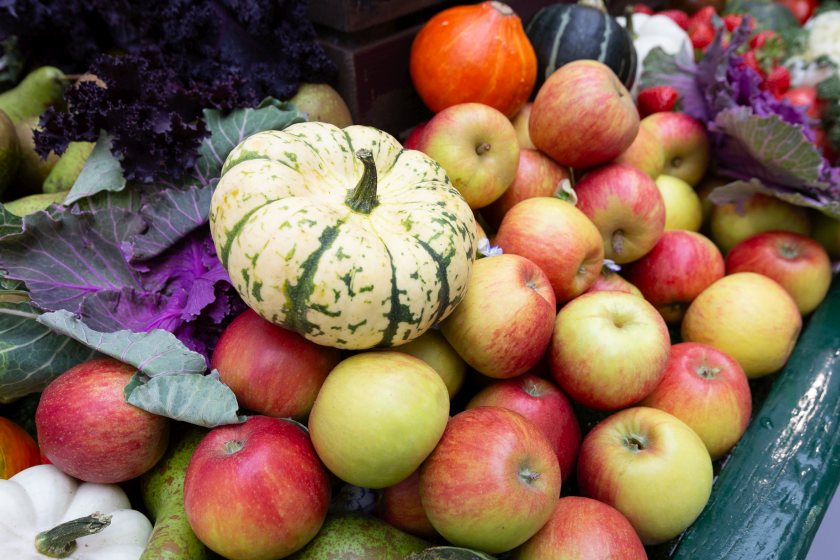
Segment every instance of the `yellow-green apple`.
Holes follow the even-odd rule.
[[[831,262],[825,249],[814,239],[797,233],[781,231],[770,231],[751,237],[735,245],[728,253],[725,261],[727,274],[742,272],[753,272],[765,275],[779,283],[792,297],[803,316],[812,312],[825,298],[832,280]]]
[[[655,408],[637,406],[619,411],[603,420],[584,437],[578,461],[577,479],[582,494],[613,506],[629,520],[645,545],[659,544],[674,538],[691,525],[706,505],[712,490],[712,461],[701,438],[681,420],[666,412]]]
[[[567,481],[573,472],[581,439],[581,430],[570,401],[557,386],[547,380],[532,374],[525,374],[513,379],[494,382],[476,393],[467,404],[467,409],[483,406],[500,406],[517,412],[532,422],[541,430],[551,444],[557,456],[563,482]]]
[[[821,212],[814,212],[813,227],[813,237],[826,249],[831,259],[840,259],[840,220],[829,217]]]
[[[554,291],[558,304],[568,301],[584,292],[595,282],[603,264],[604,256],[603,242],[599,231],[587,216],[572,204],[553,197],[534,197],[519,202],[506,213],[495,237],[495,242],[504,252],[521,255],[536,263],[547,275]]]
[[[609,67],[595,60],[577,60],[562,66],[550,76],[540,88],[533,103],[529,120],[529,133],[533,144],[559,164],[575,168],[587,168],[613,160],[630,147],[639,130],[639,116],[631,95]]]
[[[413,127],[408,133],[404,142],[403,143],[403,148],[408,149],[417,150],[419,145],[419,141],[421,137],[427,121],[422,121]]]
[[[676,230],[699,231],[703,220],[701,200],[690,184],[681,179],[662,173],[656,180],[656,184],[663,198],[665,209],[665,230]]]
[[[529,120],[532,107],[532,102],[527,102],[522,107],[511,119],[512,122],[517,133],[517,137],[521,149],[536,149],[536,148],[530,138],[529,127]]]
[[[435,369],[446,385],[450,399],[455,396],[463,384],[466,373],[466,364],[441,333],[435,330],[429,330],[419,337],[396,348],[400,352],[412,355],[423,360]],[[389,351],[393,349],[383,348],[381,349],[371,349],[371,351]]]
[[[522,149],[516,174],[513,182],[505,192],[491,204],[481,209],[481,214],[492,228],[498,229],[505,213],[517,203],[527,198],[540,197],[550,197],[556,194],[562,181],[571,179],[568,169],[561,166],[537,150],[527,149]]]
[[[667,362],[670,340],[666,324],[653,306],[642,298],[622,292],[603,291],[584,294],[567,303],[557,315],[550,348],[550,366],[552,375],[564,392],[580,404],[598,410],[614,410],[626,407],[641,400],[654,389],[663,375]]]
[[[728,354],[737,360],[749,378],[758,378],[775,372],[783,367],[791,353],[801,329],[802,319],[794,300],[777,282],[763,275],[750,272],[743,272],[724,276],[705,289],[691,304],[685,314],[681,328],[682,340],[689,342],[699,342],[710,345]]]
[[[711,193],[717,188],[731,182],[731,180],[725,178],[707,174],[699,184],[695,186],[695,190],[701,203],[703,229],[709,224],[713,211],[716,205],[710,198]]]
[[[663,236],[650,252],[639,260],[629,265],[626,272],[628,280],[640,290],[643,295],[660,313],[667,323],[676,324],[680,322],[689,304],[704,290],[711,284],[724,276],[725,269],[723,256],[713,242],[701,234],[690,231],[673,230],[664,232]]]
[[[613,507],[597,500],[580,496],[567,496],[559,500],[549,521],[529,540],[513,552],[511,560],[647,560],[647,554],[642,543],[633,527],[624,515]]]
[[[661,141],[646,127],[640,127],[637,135],[632,144],[614,160],[614,163],[622,163],[631,165],[639,169],[654,179],[660,175],[665,165],[665,151]]]
[[[383,488],[375,507],[375,514],[382,519],[397,528],[411,534],[431,540],[435,540],[440,537],[429,520],[421,503],[419,483],[419,470],[395,485]]]
[[[625,409],[613,414],[600,422],[584,437],[579,457],[577,478],[582,494],[613,506],[629,520],[644,544],[658,544],[674,538],[691,525],[706,505],[711,492],[713,474],[711,458],[702,440],[689,426],[671,414],[654,408],[637,406]]]
[[[489,106],[479,103],[463,103],[448,107],[433,116],[425,126],[418,140],[417,149],[425,153],[440,163],[455,187],[473,209],[484,207],[498,198],[513,182],[518,165],[520,149],[513,124],[504,114]]]
[[[35,422],[41,455],[65,473],[83,481],[98,483],[119,483],[135,478],[152,468],[165,452],[169,437],[169,420],[128,404],[123,391],[137,369],[112,358],[103,357],[82,362],[58,376],[42,392],[35,414]]]
[[[665,164],[661,173],[679,178],[693,186],[699,183],[707,171],[710,159],[710,148],[708,136],[704,125],[684,113],[678,112],[658,112],[647,116],[641,120],[641,127],[647,128],[654,136],[660,140],[665,152]]]
[[[464,361],[482,374],[495,378],[510,378],[521,374],[534,366],[544,353],[550,342],[556,310],[556,299],[550,282],[545,272],[527,258],[514,254],[504,254],[477,260],[473,267],[464,299],[440,325],[440,331]]]
[[[711,238],[725,254],[738,243],[752,236],[768,231],[789,231],[809,236],[811,229],[811,220],[807,208],[795,206],[774,197],[758,193],[753,195],[740,205],[732,203],[715,206],[710,221]]]
[[[684,342],[672,346],[666,371],[658,386],[638,404],[666,411],[681,420],[699,435],[713,460],[721,457],[734,447],[745,431],[750,419],[752,403],[748,379],[737,361],[722,351],[702,343]]]
[[[382,488],[396,484],[415,471],[436,445],[445,428],[449,412],[449,398],[446,386],[438,373],[422,359],[403,353],[394,352],[362,352],[346,358],[332,370],[317,397],[308,420],[308,425],[315,449],[329,470],[346,482],[366,488]]]
[[[533,536],[550,518],[560,494],[561,474],[556,455],[546,437],[535,425],[518,413],[501,407],[486,406],[462,411],[450,420],[440,441],[420,470],[420,494],[423,507],[435,529],[450,543],[495,554],[513,549]]]
[[[639,259],[653,247],[662,235],[666,222],[666,206],[656,184],[646,173],[628,164],[609,164],[587,173],[576,186],[577,206],[597,227],[603,239],[605,258],[621,264]]]
[[[301,548],[315,536],[324,522],[330,502],[330,476],[314,451],[309,437],[301,426],[287,420],[264,416],[251,416],[243,423],[217,427],[210,431],[197,446],[188,465],[184,482],[184,506],[188,522],[198,538],[213,551],[231,560],[272,560],[285,557]]]
[[[634,285],[619,274],[605,265],[602,270],[595,283],[588,289],[586,293],[604,291],[617,291],[635,295],[643,298],[642,292]]]
[[[342,358],[338,349],[321,346],[307,340],[300,335],[264,320],[257,313],[248,309],[233,320],[223,332],[213,352],[210,366],[218,370],[221,381],[230,387],[241,406],[257,413],[277,417],[293,417],[303,420],[308,414],[323,383],[329,373]]]
[[[353,124],[350,110],[346,103],[339,93],[329,85],[324,83],[304,83],[299,86],[297,93],[289,100],[298,110],[307,114],[309,121],[316,121],[330,123],[342,129]]]

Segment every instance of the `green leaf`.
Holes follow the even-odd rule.
[[[111,333],[102,333],[89,328],[73,314],[65,310],[60,310],[38,316],[38,322],[49,327],[54,331],[71,337],[89,347],[125,363],[132,365],[148,376],[183,374],[203,374],[206,370],[206,363],[203,356],[186,348],[172,333],[159,329],[142,333],[122,330]]]
[[[483,552],[464,548],[448,546],[438,546],[428,548],[422,551],[409,554],[405,560],[496,560],[495,557]]]
[[[210,428],[221,425],[243,422],[245,418],[237,414],[238,406],[235,396],[231,390],[219,380],[219,373],[214,370],[207,375],[184,374],[164,375],[151,378],[144,382],[141,374],[136,374],[126,388],[128,403],[150,412],[176,420]]]
[[[64,205],[69,205],[81,199],[89,197],[103,191],[120,192],[126,187],[126,181],[119,160],[113,155],[111,138],[105,131],[101,131],[99,137],[82,170],[64,201]]]
[[[236,109],[225,115],[218,110],[204,109],[204,120],[211,134],[204,139],[199,150],[199,157],[194,174],[197,184],[207,185],[220,175],[223,164],[229,153],[246,138],[255,133],[267,130],[280,130],[292,124],[306,121],[306,116],[291,105],[268,97],[255,108]]]
[[[22,233],[22,225],[23,221],[22,218],[6,210],[4,206],[0,203],[0,239],[10,236],[16,235]]]
[[[42,391],[52,380],[72,367],[95,356],[96,352],[70,338],[54,332],[46,326],[38,322],[38,312],[29,302],[0,302],[0,403],[7,403],[24,396]]]
[[[756,194],[762,194],[775,197],[794,205],[813,208],[832,218],[840,220],[840,200],[816,200],[801,193],[780,191],[775,189],[770,189],[758,180],[754,179],[750,181],[736,181],[716,188],[710,193],[709,199],[717,205],[733,203],[737,204]]]

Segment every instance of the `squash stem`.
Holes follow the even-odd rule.
[[[602,12],[607,13],[606,0],[578,0],[576,4],[583,6],[594,8]]]
[[[377,196],[377,173],[372,153],[369,149],[360,149],[355,154],[358,159],[361,160],[364,166],[364,172],[358,183],[350,192],[345,201],[348,206],[354,211],[365,214],[369,214],[379,203]]]
[[[52,558],[67,558],[76,550],[76,540],[86,536],[98,533],[108,527],[111,521],[111,516],[96,512],[88,516],[76,519],[63,523],[49,530],[39,533],[35,539],[35,548],[39,553]]]

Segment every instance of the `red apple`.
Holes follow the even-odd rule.
[[[599,231],[587,216],[572,204],[556,198],[546,197],[535,197],[519,202],[505,214],[494,241],[504,252],[524,256],[539,266],[547,275],[555,293],[557,303],[564,303],[586,291],[595,281],[602,267],[604,256],[604,245]]]
[[[518,141],[521,149],[536,149],[536,148],[530,138],[529,129],[529,119],[533,103],[527,101],[523,106],[511,119],[517,134]]]
[[[427,124],[427,120],[419,123],[411,129],[403,143],[403,147],[407,149],[418,150],[419,142],[426,124]]]
[[[478,103],[463,103],[448,107],[433,116],[426,124],[416,147],[440,163],[455,187],[473,209],[484,207],[500,197],[513,181],[516,174],[520,150],[513,125],[505,115],[490,106]]]
[[[582,494],[615,507],[630,521],[644,544],[657,544],[668,541],[683,532],[697,517],[705,506],[711,493],[713,474],[711,459],[701,438],[682,421],[663,411],[647,407],[635,407],[622,410],[608,417],[593,428],[583,440],[578,463],[577,478]]]
[[[317,345],[294,332],[268,322],[249,308],[233,320],[223,332],[212,355],[211,367],[219,371],[221,381],[230,387],[240,405],[257,413],[278,417],[292,417],[303,419],[307,416],[324,381],[329,373],[342,357],[338,349]]]
[[[635,295],[643,298],[642,292],[634,285],[605,265],[602,269],[601,273],[595,283],[588,289],[586,293],[605,291],[617,291]]]
[[[527,149],[522,149],[516,174],[513,182],[498,199],[491,204],[481,209],[481,214],[491,227],[498,229],[505,213],[517,203],[527,198],[540,197],[550,197],[555,195],[561,182],[570,179],[569,170],[555,163],[549,158],[537,150]]]
[[[36,412],[35,420],[41,454],[62,471],[83,481],[101,483],[117,483],[135,478],[152,468],[162,456],[168,446],[169,420],[126,403],[124,390],[137,368],[110,358],[97,358],[82,363],[63,373],[50,383],[42,393]]]
[[[806,208],[790,204],[774,197],[761,194],[754,194],[740,205],[728,204],[714,206],[710,220],[711,237],[721,250],[725,254],[738,243],[755,235],[768,231],[789,231],[806,235],[811,234],[811,216]]]
[[[556,455],[547,439],[537,427],[518,413],[499,407],[488,406],[466,410],[451,418],[439,443],[421,467],[420,476],[420,493],[423,506],[433,526],[452,545],[477,549],[493,554],[513,549],[534,535],[550,518],[560,493],[561,475]]]
[[[419,481],[419,471],[416,471],[408,477],[395,485],[383,489],[377,503],[375,512],[377,516],[399,529],[417,536],[431,540],[438,539],[439,535],[430,522],[421,503]]]
[[[641,126],[648,129],[662,143],[665,153],[665,164],[660,173],[681,179],[692,186],[697,185],[706,173],[710,159],[710,147],[707,133],[704,125],[684,113],[678,112],[659,112],[646,116],[641,122]]]
[[[480,259],[475,262],[464,298],[451,314],[439,324],[442,334],[461,357],[476,370],[490,377],[507,378],[522,374],[537,363],[547,348],[551,337],[556,309],[556,299],[549,279],[541,269],[527,258],[514,254],[503,254],[498,256]]]
[[[661,239],[648,254],[628,267],[627,272],[628,281],[640,289],[645,298],[658,310],[667,323],[676,324],[680,322],[689,304],[706,288],[724,275],[724,260],[719,250],[707,237],[695,232],[675,230],[664,232]]]
[[[734,359],[725,353],[705,344],[687,342],[673,345],[664,375],[658,386],[640,404],[665,411],[680,419],[695,431],[703,441],[712,459],[720,458],[736,444],[745,431],[750,419],[752,405],[749,383],[744,371]]]
[[[643,299],[627,293],[604,291],[584,294],[565,305],[557,315],[550,351],[550,365],[553,377],[565,393],[584,406],[599,410],[615,410],[636,403],[654,389],[663,375],[667,363],[670,340],[667,327],[656,309]]]
[[[640,127],[637,135],[632,144],[614,160],[614,163],[622,163],[631,165],[644,172],[654,179],[660,175],[665,165],[665,151],[661,141],[646,127]]]
[[[184,505],[188,522],[198,538],[213,551],[231,560],[271,560],[284,557],[300,549],[315,536],[325,519],[330,499],[330,478],[315,452],[306,431],[291,421],[263,416],[251,416],[243,423],[219,427],[210,431],[197,447],[189,463],[184,484]]]
[[[534,375],[526,374],[513,379],[495,382],[478,392],[467,404],[467,409],[483,406],[499,406],[519,413],[540,429],[551,444],[557,456],[563,481],[568,480],[574,469],[581,438],[581,431],[570,401],[552,382]]]
[[[607,162],[617,157],[631,146],[639,130],[639,116],[631,95],[609,67],[595,60],[577,60],[562,66],[550,76],[540,88],[533,103],[529,120],[529,132],[533,144],[559,164],[576,168],[585,168]]]
[[[588,173],[580,180],[575,189],[578,199],[577,206],[596,225],[603,239],[605,257],[620,264],[635,261],[651,250],[663,233],[666,217],[665,207],[662,196],[653,180],[647,174],[628,164],[610,164]]]
[[[793,298],[801,314],[806,315],[812,312],[824,299],[831,284],[832,276],[831,262],[826,251],[816,240],[797,233],[781,231],[773,231],[760,234],[742,241],[730,250],[726,258],[726,274],[741,272],[753,272],[765,275],[779,283]]]
[[[567,496],[559,500],[549,521],[530,539],[513,553],[512,560],[539,560],[558,559],[591,560],[647,560],[647,555],[643,545],[630,522],[616,509],[602,502],[590,498],[575,496]]]

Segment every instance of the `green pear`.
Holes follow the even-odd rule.
[[[406,533],[379,519],[369,515],[357,514],[330,514],[327,518],[320,531],[303,549],[289,557],[289,560],[402,560],[411,553],[421,551],[432,545],[426,541]]]
[[[18,196],[43,192],[43,183],[56,164],[59,158],[54,152],[50,152],[46,159],[42,159],[35,150],[34,131],[38,124],[38,116],[26,118],[16,124],[16,129],[20,150],[20,161],[16,176],[13,182]]]
[[[0,94],[0,109],[4,111],[15,125],[30,117],[38,117],[48,107],[62,101],[64,88],[67,81],[63,73],[57,68],[50,66],[42,66],[32,71],[15,87]]]
[[[0,194],[1,196],[15,176],[19,165],[20,151],[18,139],[14,124],[8,116],[0,109]]]
[[[349,108],[338,92],[327,84],[304,83],[300,85],[297,93],[288,101],[300,111],[308,114],[308,120],[329,123],[341,128],[347,127],[352,124],[352,118]]]
[[[8,202],[4,203],[4,207],[8,212],[21,217],[38,211],[47,209],[52,203],[62,203],[68,194],[68,190],[54,193],[41,193],[27,196]]]
[[[184,482],[188,465],[197,446],[206,434],[208,430],[194,426],[183,426],[183,432],[174,438],[167,451],[158,463],[140,479],[141,493],[145,506],[155,522],[154,528],[140,560],[204,560],[208,555],[208,550],[198,539],[189,525],[184,508]]]
[[[74,184],[94,147],[95,143],[91,142],[75,141],[77,142],[70,142],[66,150],[60,157],[43,183],[43,192],[48,193],[69,190]]]

